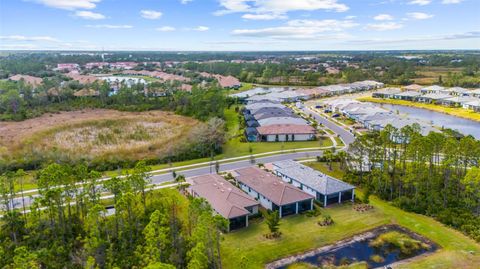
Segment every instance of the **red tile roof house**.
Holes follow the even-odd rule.
[[[237,88],[241,87],[241,82],[236,78],[232,76],[225,76],[217,75],[216,77],[221,87],[226,88]]]
[[[259,201],[262,206],[266,209],[279,212],[279,216],[282,217],[289,215],[296,214],[313,209],[313,201],[314,197],[291,185],[282,181],[280,178],[268,172],[256,167],[249,167],[235,170],[235,178],[239,184],[240,188],[252,197]]]
[[[16,81],[22,81],[22,80],[27,84],[32,86],[35,87],[39,86],[43,81],[43,79],[41,78],[28,75],[22,75],[19,74],[9,77],[9,80]]]
[[[210,174],[191,178],[187,179],[187,181],[190,185],[187,190],[190,195],[203,198],[210,204],[214,211],[229,221],[229,231],[232,230],[247,227],[249,216],[258,213],[259,202],[252,198],[217,174]]]
[[[262,141],[272,142],[295,141],[307,141],[315,139],[315,129],[311,126],[307,125],[287,124],[272,124],[274,125],[263,126],[257,127],[257,131],[259,135],[259,140]]]

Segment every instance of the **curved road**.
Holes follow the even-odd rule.
[[[308,115],[311,114],[315,119],[317,122],[321,123],[325,126],[330,129],[338,135],[339,135],[344,142],[346,146],[347,146],[355,141],[355,136],[350,132],[346,130],[342,127],[320,115],[306,106],[301,109]]]
[[[254,158],[254,164],[251,159],[244,160],[226,163],[220,163],[219,170],[222,171],[228,171],[242,168],[256,165],[256,163],[268,163],[285,160],[291,160],[295,159],[316,157],[321,155],[322,151],[319,150],[315,151],[309,151],[281,154]],[[203,175],[211,173],[215,173],[215,166],[213,162],[212,165],[178,171],[172,168],[178,174],[184,175],[186,178]],[[173,181],[173,172],[168,172],[166,173],[159,174],[151,176],[151,183],[156,185],[167,182]],[[31,197],[24,197],[25,206],[27,209],[38,195],[32,195]],[[22,209],[22,197],[14,198],[13,204],[15,208]],[[103,191],[100,186],[98,190]],[[4,206],[0,206],[1,209]]]

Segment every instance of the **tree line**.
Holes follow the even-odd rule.
[[[20,207],[13,207],[15,197],[26,199],[16,192],[15,182],[22,182],[23,171],[9,172],[0,176],[0,190],[3,216],[0,221],[0,267],[5,268],[142,268],[159,269],[186,268],[190,269],[213,268],[221,268],[220,242],[222,229],[227,229],[228,221],[218,216],[212,217],[212,209],[204,200],[184,197],[176,189],[149,190],[150,178],[148,166],[143,162],[139,162],[131,172],[102,182],[99,173],[82,165],[72,166],[52,164],[40,171],[38,179],[38,194],[28,212]],[[113,197],[106,200],[100,198],[105,190]],[[112,206],[114,211],[107,211],[106,206]]]
[[[460,137],[447,133],[432,132],[426,136],[422,136],[418,124],[399,129],[389,126],[379,132],[374,132],[359,137],[350,147],[350,170],[346,177],[349,181],[362,186],[369,193],[374,193],[383,199],[391,201],[397,206],[405,210],[431,216],[444,223],[462,231],[476,240],[480,242],[480,169],[478,168],[480,159],[480,141],[476,140],[471,136]]]

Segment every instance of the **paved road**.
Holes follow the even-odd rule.
[[[322,151],[310,151],[306,152],[287,153],[263,157],[258,157],[254,159],[255,163],[252,164],[252,161],[250,159],[239,161],[227,163],[220,163],[219,171],[226,171],[238,169],[251,166],[256,165],[256,163],[269,163],[277,161],[295,159],[316,157],[322,154]],[[207,174],[211,173],[215,173],[215,166],[213,162],[211,166],[201,167],[179,171],[176,171],[177,175],[183,175],[188,178],[189,177],[198,176]],[[174,179],[172,172],[168,172],[163,174],[153,175],[151,179],[153,184],[159,184],[172,181]],[[25,208],[29,206],[38,195],[34,195],[31,197],[24,197]],[[19,197],[14,199],[13,203],[15,208],[22,209],[22,199],[23,198]],[[103,191],[102,190],[99,186],[99,191]],[[2,207],[0,205],[0,210]]]
[[[310,114],[314,117],[317,122],[321,123],[327,127],[340,136],[346,145],[347,146],[355,141],[355,136],[350,132],[346,130],[342,127],[331,121],[320,115],[316,112],[305,106],[305,107],[301,109],[308,115]]]

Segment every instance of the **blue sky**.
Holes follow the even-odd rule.
[[[480,0],[249,0],[0,0],[0,49],[99,50],[318,50],[446,49],[480,49]]]

